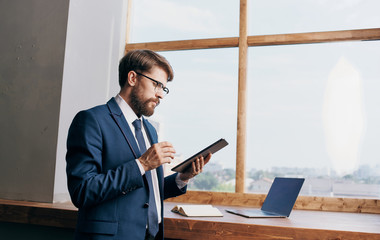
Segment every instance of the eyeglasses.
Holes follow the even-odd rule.
[[[153,83],[154,81],[154,87],[156,88],[154,88],[157,93],[158,90],[162,90],[165,97],[169,92],[169,89],[162,84],[164,83],[161,83],[161,82],[151,78],[141,73],[135,71],[136,73],[137,74],[142,76],[152,81]]]

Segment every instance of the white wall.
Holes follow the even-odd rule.
[[[63,77],[63,81],[61,97],[61,106],[59,120],[58,140],[54,192],[54,201],[65,201],[69,200],[66,182],[65,163],[66,146],[67,132],[73,118],[78,111],[90,108],[97,105],[106,103],[111,97],[116,95],[119,91],[118,80],[118,67],[119,59],[123,56],[125,43],[126,26],[127,0],[110,1],[96,0],[72,0],[70,1]]]

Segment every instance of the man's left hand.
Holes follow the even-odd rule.
[[[203,171],[203,169],[204,165],[208,163],[211,158],[212,154],[208,154],[206,158],[204,160],[203,156],[198,157],[192,164],[192,166],[182,173],[180,173],[180,176],[179,176],[182,181],[186,182],[190,179],[194,177]]]

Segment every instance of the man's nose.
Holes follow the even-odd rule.
[[[159,99],[163,99],[165,95],[164,94],[163,89],[158,89],[160,90],[156,91],[156,97],[161,98]]]

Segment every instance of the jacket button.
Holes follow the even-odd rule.
[[[122,194],[125,195],[126,193],[126,191],[123,191]]]
[[[148,208],[149,207],[149,203],[145,203],[143,206],[144,208]]]

